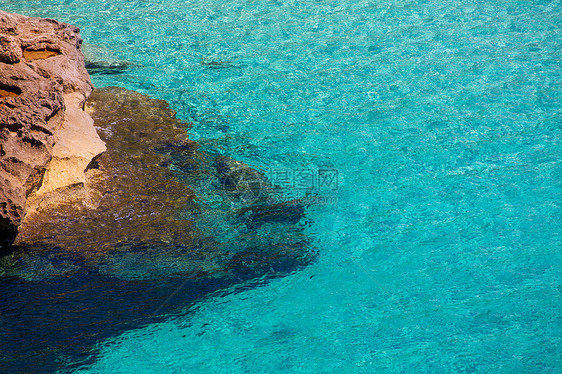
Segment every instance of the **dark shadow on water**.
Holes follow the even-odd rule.
[[[126,62],[110,62],[112,63],[90,61],[86,61],[85,66],[89,74],[113,75],[117,75],[126,73],[130,68],[133,64]]]
[[[233,291],[257,286],[273,278],[285,275],[306,264],[302,262],[280,259],[262,266],[252,267],[252,263],[261,259],[239,257],[232,263],[231,272],[228,276],[200,275],[191,274],[185,277],[178,275],[146,280],[139,279],[127,280],[100,273],[96,268],[88,266],[82,258],[59,249],[41,248],[28,248],[24,250],[40,250],[46,257],[50,266],[69,269],[62,275],[55,275],[39,280],[30,280],[7,276],[0,278],[0,373],[42,373],[71,370],[75,367],[95,362],[96,356],[95,345],[101,341],[116,336],[125,331],[161,321],[171,314],[183,313],[191,304],[219,290],[227,290],[231,286]]]

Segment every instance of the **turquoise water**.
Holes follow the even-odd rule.
[[[83,373],[293,373],[454,372],[559,373],[562,366],[561,269],[561,115],[562,5],[560,1],[298,1],[70,1],[0,1],[0,9],[70,22],[81,27],[88,60],[106,68],[91,70],[95,86],[118,85],[169,101],[180,118],[194,122],[191,138],[264,170],[338,170],[338,184],[332,201],[308,207],[309,231],[320,258],[307,268],[254,289],[208,297],[190,308],[188,312],[98,343],[99,358],[76,371]]]

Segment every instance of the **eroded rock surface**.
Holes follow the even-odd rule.
[[[82,41],[79,35],[79,28],[49,19],[32,18],[0,11],[0,247],[11,244],[25,215],[27,198],[32,192],[45,193],[71,185],[84,183],[84,171],[92,159],[105,150],[105,146],[94,130],[92,119],[82,110],[84,102],[90,95],[92,88],[80,49]]]

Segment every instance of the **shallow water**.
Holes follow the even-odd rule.
[[[562,365],[560,357],[561,329],[561,152],[560,49],[562,4],[558,1],[300,1],[117,1],[29,1],[22,3],[0,0],[1,9],[37,16],[48,16],[80,26],[95,86],[119,85],[169,101],[180,118],[195,123],[189,135],[210,150],[219,150],[284,180],[298,197],[305,194],[302,170],[308,171],[320,181],[319,169],[337,172],[337,181],[323,185],[330,200],[307,208],[308,229],[320,258],[305,269],[248,291],[205,298],[184,313],[97,343],[100,356],[82,367],[81,372],[295,373],[448,372],[557,372]]]

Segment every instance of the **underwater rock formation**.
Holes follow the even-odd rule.
[[[0,246],[11,246],[0,251],[0,313],[1,320],[0,372],[34,372],[40,361],[42,372],[57,372],[68,361],[84,362],[94,359],[93,347],[102,340],[122,332],[157,320],[167,313],[180,313],[198,300],[216,292],[234,292],[289,273],[309,264],[315,258],[302,221],[306,209],[299,203],[270,204],[274,188],[263,173],[239,161],[200,146],[187,137],[188,124],[178,121],[166,102],[121,88],[92,89],[80,49],[81,43],[77,28],[51,20],[31,18],[0,12]]]
[[[84,183],[84,171],[95,156],[105,151],[105,146],[95,131],[92,118],[83,111],[83,104],[93,90],[80,48],[82,40],[76,27],[48,19],[32,18],[0,11],[0,246],[11,245],[26,214],[26,199],[34,192],[43,194],[68,186]]]
[[[30,201],[30,210],[11,253],[0,258],[0,309],[2,313],[4,350],[0,346],[0,372],[32,372],[34,363],[42,361],[44,372],[58,372],[65,362],[88,362],[96,357],[91,347],[107,338],[158,320],[167,314],[183,313],[200,299],[219,292],[234,292],[261,284],[269,279],[286,275],[309,264],[315,257],[306,234],[303,205],[270,203],[269,195],[275,191],[263,173],[241,162],[207,149],[188,139],[188,124],[178,121],[166,102],[120,88],[95,89],[86,105],[108,149],[97,158],[86,174],[85,188],[77,189],[77,200],[69,193],[57,201],[57,195],[41,195]],[[31,209],[37,204],[43,209]]]
[[[229,157],[201,151],[198,144],[188,139],[186,130],[188,125],[178,120],[165,102],[122,88],[95,89],[86,107],[94,119],[101,137],[107,144],[108,150],[97,158],[94,166],[86,173],[87,182],[76,200],[66,194],[62,200],[47,194],[31,199],[29,219],[21,226],[17,244],[58,248],[82,255],[92,267],[117,277],[144,279],[173,274],[230,277],[238,271],[246,271],[250,268],[267,270],[292,263],[289,267],[301,265],[309,260],[302,228],[297,224],[304,215],[304,206],[296,204],[268,204],[268,197],[273,188],[263,173]]]

